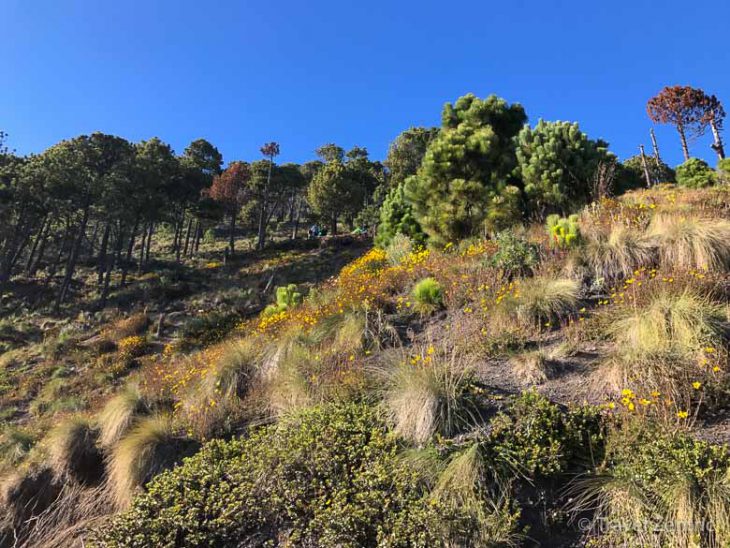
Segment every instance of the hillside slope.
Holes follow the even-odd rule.
[[[241,321],[227,339],[192,354],[173,345],[131,375],[116,395],[66,417],[33,448],[21,451],[3,485],[5,545],[18,534],[26,545],[77,546],[91,538],[104,546],[502,546],[722,545],[730,541],[730,458],[724,445],[730,437],[726,405],[729,338],[730,191],[724,186],[695,191],[667,185],[590,205],[578,216],[500,233],[495,239],[447,244],[441,251],[418,249],[406,238],[398,238],[385,250],[374,248],[301,298],[301,288],[281,286],[276,301],[258,316]],[[11,449],[24,443],[21,434],[4,442]]]

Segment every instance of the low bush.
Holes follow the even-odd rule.
[[[360,404],[319,406],[284,419],[280,424],[262,428],[247,438],[228,442],[212,441],[180,467],[157,478],[148,486],[148,491],[137,498],[129,511],[116,518],[100,535],[101,546],[177,546],[181,547],[279,544],[328,547],[431,546],[440,544],[443,530],[459,520],[459,510],[448,510],[426,500],[416,472],[407,467],[399,456],[397,440],[387,429],[374,410]]]
[[[565,411],[534,391],[528,391],[516,398],[505,412],[500,413],[491,421],[486,443],[489,459],[505,478],[515,475],[531,479],[553,477],[571,470],[575,471],[591,467],[590,459],[600,459],[604,444],[604,432],[599,413],[593,408],[581,407]]]
[[[691,158],[676,168],[676,176],[677,182],[680,186],[684,186],[690,188],[703,188],[715,184],[716,174],[705,161],[697,158]]]
[[[589,509],[593,518],[593,527],[587,530],[586,537],[591,546],[603,547],[624,546],[727,546],[730,542],[730,460],[726,447],[696,440],[685,434],[669,432],[648,426],[631,423],[615,430],[608,439],[606,459],[593,477],[578,481],[571,490],[571,508],[574,513],[583,515]]]
[[[144,354],[147,348],[147,341],[145,337],[137,335],[126,337],[118,341],[118,351],[119,355],[123,360],[128,361],[132,360]]]
[[[489,261],[490,265],[500,269],[509,276],[522,276],[530,274],[539,262],[539,257],[538,246],[529,242],[525,239],[520,237],[512,230],[507,230],[497,234],[495,239],[498,247],[497,251],[490,257]]]
[[[221,341],[241,322],[241,316],[236,312],[223,312],[216,311],[191,319],[184,325],[180,331],[180,350],[187,350],[206,347]]]
[[[725,158],[718,161],[717,168],[719,175],[724,183],[730,183],[730,158]]]

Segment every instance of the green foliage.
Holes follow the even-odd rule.
[[[720,160],[719,160],[717,165],[717,169],[721,176],[724,180],[729,181],[730,179],[730,158],[725,158]]]
[[[491,199],[485,222],[486,231],[493,232],[507,229],[517,224],[522,217],[522,194],[519,188],[513,185],[507,185],[500,193]]]
[[[287,310],[302,303],[303,297],[301,293],[297,291],[297,287],[294,283],[287,286],[281,286],[276,288],[276,303],[266,307],[263,313],[264,316],[270,316]]]
[[[405,195],[405,186],[401,184],[390,190],[384,201],[380,211],[380,221],[375,241],[376,245],[383,248],[387,247],[397,234],[402,234],[409,237],[418,244],[425,244],[425,234],[414,216],[413,209]]]
[[[509,176],[516,164],[513,139],[526,120],[524,109],[518,104],[509,105],[503,100],[493,95],[483,100],[469,94],[444,107],[440,132],[429,145],[417,175],[407,180],[405,191],[408,201],[412,204],[415,217],[433,245],[440,246],[479,234],[484,227],[484,222],[495,205],[493,200],[501,194],[509,182]]]
[[[350,214],[354,216],[363,204],[365,193],[365,189],[357,183],[352,172],[346,164],[334,159],[315,173],[308,190],[308,202],[315,212],[323,219],[332,223],[331,232],[335,233],[337,218],[343,214]]]
[[[407,178],[415,174],[420,166],[429,143],[437,136],[439,129],[435,128],[412,127],[402,132],[390,145],[385,163],[390,175],[389,183],[390,187],[396,187],[404,183]]]
[[[537,392],[529,391],[516,398],[506,412],[501,413],[492,420],[487,443],[490,455],[507,475],[514,473],[531,478],[556,476],[580,464],[582,457],[599,456],[603,442],[603,434],[599,413],[591,408],[580,408],[564,411]]]
[[[418,477],[398,456],[398,445],[374,410],[360,404],[315,407],[286,418],[281,423],[260,429],[247,438],[228,442],[214,441],[176,470],[162,474],[149,485],[147,492],[136,499],[129,511],[117,518],[100,536],[101,546],[192,546],[275,545],[283,542],[290,545],[333,547],[406,546],[431,546],[437,544],[445,524],[459,510],[442,511],[437,502],[432,506],[425,501]]]
[[[390,264],[396,266],[402,264],[411,254],[414,250],[414,244],[411,238],[402,234],[396,234],[388,245],[385,250],[387,259]]]
[[[630,190],[647,187],[641,155],[635,155],[622,162],[618,168],[614,185],[614,193],[618,195]],[[647,166],[653,183],[674,183],[676,179],[675,171],[660,159],[659,165],[654,157],[646,157]]]
[[[498,233],[495,240],[498,246],[497,251],[490,257],[489,261],[491,265],[502,270],[509,275],[513,275],[517,276],[529,273],[539,262],[538,246],[520,237],[513,230],[506,230]]]
[[[730,523],[728,519],[730,508],[730,458],[726,447],[694,439],[686,434],[666,431],[655,426],[630,422],[617,428],[608,439],[606,460],[598,471],[599,477],[585,479],[577,484],[573,498],[576,513],[590,507],[594,512],[595,523],[614,523],[622,526],[603,529],[595,541],[595,546],[726,546],[730,540]]]
[[[557,210],[562,212],[576,209],[590,201],[591,181],[600,162],[608,161],[611,157],[607,150],[607,142],[590,140],[585,133],[581,132],[577,123],[561,122],[547,122],[540,120],[535,128],[525,126],[518,134],[516,154],[518,162],[517,172],[522,179],[529,210],[541,214]]]
[[[691,158],[676,168],[676,178],[679,185],[691,188],[702,188],[713,185],[716,179],[716,174],[705,161],[697,158]]]
[[[226,312],[214,311],[192,319],[187,322],[182,328],[180,334],[180,344],[182,349],[198,348],[202,348],[221,341],[237,326],[241,319],[240,315],[236,312]]]
[[[9,424],[0,431],[0,471],[7,465],[14,466],[21,462],[30,451],[35,444],[36,440],[32,433]]]
[[[578,246],[581,241],[581,237],[579,221],[579,217],[576,213],[566,218],[562,218],[556,214],[547,216],[546,225],[550,240],[551,246],[561,249],[567,249]]]
[[[413,288],[412,295],[415,302],[414,307],[415,310],[425,313],[431,312],[443,306],[443,288],[437,280],[431,277],[427,277],[417,282]]]

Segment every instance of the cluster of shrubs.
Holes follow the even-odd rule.
[[[248,438],[211,442],[177,469],[163,473],[151,482],[146,493],[136,498],[131,507],[100,534],[101,546],[215,546],[285,542],[295,545],[340,546],[435,546],[451,541],[457,545],[505,542],[520,535],[519,508],[508,493],[497,492],[501,483],[518,477],[530,479],[554,477],[574,467],[592,444],[599,453],[603,437],[597,414],[584,411],[564,412],[535,394],[527,394],[493,421],[493,432],[458,446],[429,445],[421,449],[410,449],[390,429],[378,409],[361,403],[343,403],[314,407],[282,419],[278,424],[257,429]]]

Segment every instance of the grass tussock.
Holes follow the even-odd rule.
[[[585,262],[594,276],[608,281],[612,281],[630,276],[636,269],[653,264],[656,258],[657,250],[653,240],[634,229],[621,225],[615,225],[607,232],[597,232],[589,235],[582,251]]]
[[[123,508],[128,506],[136,490],[166,468],[178,458],[176,447],[178,440],[174,430],[171,415],[160,414],[141,419],[132,430],[115,445],[110,455],[108,465],[108,487],[111,495],[118,507]]]
[[[527,352],[514,356],[511,360],[511,364],[518,377],[526,384],[541,384],[554,377],[558,370],[558,361],[566,356],[566,348],[563,344],[554,347]]]
[[[425,444],[436,432],[445,436],[452,436],[475,420],[475,410],[471,391],[473,384],[473,364],[467,356],[455,349],[442,348],[437,350],[431,345],[410,356],[401,352],[394,363],[377,370],[383,382],[382,399],[397,433],[417,444]]]
[[[149,413],[149,405],[141,393],[137,385],[131,384],[126,386],[115,396],[108,401],[97,417],[100,432],[99,443],[102,448],[109,449],[115,444],[127,433],[139,416]]]
[[[611,334],[625,356],[641,359],[648,355],[674,353],[681,355],[697,354],[704,348],[710,346],[723,346],[728,332],[725,309],[687,286],[676,292],[672,289],[664,287],[651,294],[648,302],[635,306],[624,307],[615,319]]]
[[[143,335],[146,331],[150,322],[149,316],[144,312],[140,312],[118,321],[110,328],[109,333],[113,340],[118,341],[130,337]]]
[[[217,359],[213,362],[202,380],[200,388],[206,397],[225,400],[244,399],[258,375],[261,351],[256,346],[256,341],[252,339],[245,339],[230,342],[223,345]]]
[[[730,222],[723,219],[706,219],[687,216],[665,215],[660,214],[654,217],[648,228],[647,234],[655,239],[659,252],[659,256],[662,266],[667,268],[700,269],[711,271],[726,271],[730,266]]]
[[[508,499],[502,495],[502,491],[487,481],[488,475],[478,442],[473,444],[466,449],[455,454],[441,473],[431,495],[439,504],[451,509],[458,509],[470,517],[470,528],[475,531],[480,546],[518,546],[520,539],[515,530],[516,515],[511,513]],[[447,531],[444,536],[454,541],[454,545],[460,545],[460,531]]]
[[[267,395],[268,405],[272,413],[278,416],[307,407],[325,402],[350,399],[363,392],[365,383],[362,367],[346,358],[326,354],[323,349],[312,349],[302,344],[293,344],[280,355],[276,369],[265,383],[264,390]]]
[[[98,431],[94,424],[87,418],[82,416],[71,416],[64,420],[50,432],[45,442],[48,453],[48,463],[59,477],[70,477],[84,484],[95,484],[102,478],[104,468],[103,457],[97,446],[98,436]]]
[[[609,369],[602,379],[615,389],[635,384],[647,391],[658,391],[678,401],[687,401],[691,395],[693,383],[708,375],[708,355],[718,355],[725,348],[729,331],[725,309],[690,287],[678,288],[663,286],[651,292],[645,301],[621,307],[613,316],[613,321],[608,330],[608,334],[615,344],[614,354],[609,359]]]
[[[308,335],[300,335],[296,341],[312,348],[319,346],[331,353],[340,354],[350,354],[362,351],[366,349],[378,349],[396,344],[398,340],[398,333],[387,320],[381,310],[356,309],[332,315],[320,321],[311,331]]]
[[[0,434],[0,472],[5,467],[13,467],[20,463],[29,453],[35,444],[36,440],[35,436],[30,432],[24,429],[9,425],[4,428]]]
[[[204,439],[230,432],[236,422],[245,423],[246,403],[250,396],[255,393],[262,379],[262,368],[265,353],[257,345],[259,341],[255,339],[241,339],[222,344],[212,351],[205,354],[209,361],[200,380],[191,387],[181,400],[180,411],[194,432]]]
[[[638,435],[625,425],[610,433],[607,440],[607,461],[601,465],[600,474],[574,481],[565,492],[569,501],[568,510],[575,515],[592,515],[595,529],[587,532],[591,545],[600,547],[619,546],[642,546],[660,548],[671,546],[690,548],[697,546],[720,547],[730,544],[730,480],[726,448],[693,439],[677,433],[657,432],[643,426],[643,432]],[[607,523],[615,526],[605,529]]]
[[[538,277],[521,281],[517,286],[517,290],[502,301],[496,313],[495,320],[507,326],[513,325],[515,321],[522,327],[526,329],[548,326],[562,322],[575,312],[578,306],[580,291],[580,285],[578,281],[567,279],[554,279]]]

